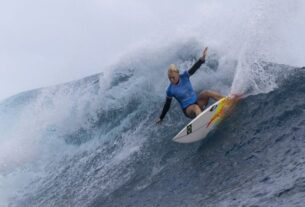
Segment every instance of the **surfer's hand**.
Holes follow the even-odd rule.
[[[158,118],[156,121],[156,124],[161,124],[162,120],[163,119]]]
[[[203,52],[202,57],[200,59],[203,61],[205,61],[208,51],[208,47],[206,47]]]

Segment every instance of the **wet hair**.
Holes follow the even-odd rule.
[[[174,72],[179,74],[179,70],[175,64],[170,64],[168,69],[168,73],[170,73]]]

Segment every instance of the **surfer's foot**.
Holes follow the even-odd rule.
[[[244,94],[242,93],[233,93],[228,96],[230,99],[239,100],[243,98],[244,96]]]
[[[239,94],[232,94],[228,95],[227,104],[228,105],[230,105],[230,107],[234,107],[243,97],[245,95],[241,93]]]

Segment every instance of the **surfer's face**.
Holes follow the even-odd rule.
[[[168,78],[172,84],[177,84],[179,81],[179,74],[175,72],[169,72],[168,74]]]

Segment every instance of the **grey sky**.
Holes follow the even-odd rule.
[[[160,38],[172,40],[176,33],[189,34],[197,32],[203,34],[200,38],[208,42],[209,46],[217,47],[226,50],[222,53],[238,57],[249,35],[254,31],[263,36],[263,47],[256,50],[265,51],[271,61],[293,65],[303,66],[305,62],[304,54],[305,42],[304,38],[305,32],[305,3],[301,0],[296,0],[292,3],[285,0],[254,1],[234,0],[229,1],[223,0],[169,0],[165,1],[159,0],[48,0],[0,0],[0,100],[25,90],[57,84],[80,78],[100,72],[108,65],[116,62],[118,58],[139,43]],[[247,21],[252,18],[263,18],[256,26],[254,21]],[[255,42],[250,47],[258,47]]]
[[[189,1],[184,3],[171,0],[166,2],[149,0],[150,1],[130,0],[126,1],[114,0],[91,0],[87,1],[79,0],[30,0],[26,1],[20,0],[0,1],[0,78],[0,100],[21,91],[60,83],[80,78],[92,74],[100,72],[104,66],[113,62],[130,47],[139,42],[148,40],[162,34],[168,34],[197,17],[193,13],[199,13],[198,5],[201,1],[193,0],[193,4]]]

